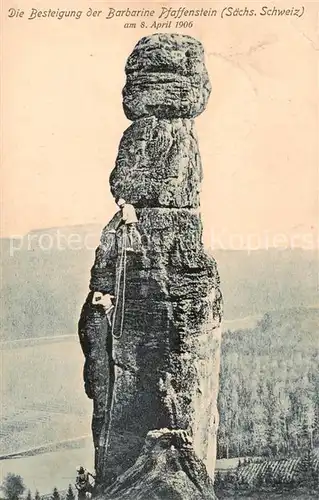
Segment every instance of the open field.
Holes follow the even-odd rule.
[[[93,451],[91,439],[82,440],[80,448],[60,450],[55,452],[45,453],[33,456],[0,461],[0,483],[7,473],[11,472],[22,476],[27,487],[33,494],[37,488],[41,494],[50,494],[55,486],[61,491],[66,489],[70,483],[74,484],[76,473],[76,467],[81,464],[85,466],[88,470],[93,470]]]
[[[67,488],[70,483],[74,483],[76,465],[82,464],[90,470],[93,470],[93,453],[91,435],[91,402],[85,395],[82,382],[83,355],[76,335],[67,337],[33,341],[9,342],[1,345],[0,356],[2,376],[1,425],[0,436],[0,483],[9,471],[23,476],[26,486],[34,493],[36,488],[43,494],[50,493],[55,485],[60,491]],[[17,452],[16,458],[4,459],[4,456]],[[84,440],[81,436],[90,436]]]
[[[0,455],[17,452],[90,434],[91,408],[91,402],[85,395],[82,382],[83,355],[76,337],[59,342],[32,344],[1,349],[0,354],[1,361],[2,383],[0,446]]]

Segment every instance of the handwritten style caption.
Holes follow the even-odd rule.
[[[205,18],[217,18],[226,19],[230,17],[239,19],[245,17],[262,17],[266,18],[281,17],[302,17],[305,12],[305,6],[286,8],[264,5],[257,9],[249,8],[246,6],[242,7],[226,6],[220,9],[201,7],[203,8],[189,9],[184,6],[176,7],[161,7],[150,9],[135,9],[128,7],[124,9],[117,9],[113,7],[109,7],[104,10],[95,10],[91,8],[87,10],[77,10],[51,9],[41,10],[37,8],[32,8],[27,11],[19,8],[12,7],[8,9],[8,17],[14,19],[24,18],[28,20],[38,20],[51,18],[60,20],[70,18],[78,20],[84,18],[114,20],[119,19],[123,21],[123,28],[148,28],[153,30],[175,28],[192,28],[197,20]]]

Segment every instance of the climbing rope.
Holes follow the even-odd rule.
[[[117,279],[116,296],[115,308],[114,309],[112,325],[112,336],[117,339],[121,338],[123,333],[124,319],[125,305],[126,283],[126,265],[127,261],[126,242],[127,230],[125,225],[123,231],[122,245],[120,261],[119,266],[119,271]],[[118,308],[119,308],[121,283],[123,280],[122,292],[120,325],[119,332],[115,335],[115,330]]]
[[[122,246],[119,266],[119,270],[117,278],[116,295],[116,299],[112,321],[112,328],[111,333],[113,337],[117,339],[121,338],[123,333],[124,317],[126,282],[126,264],[127,260],[126,247],[126,228],[124,225],[123,231]],[[101,464],[101,456],[99,456],[99,461],[102,466],[106,463],[106,459],[108,452],[110,437],[110,428],[114,403],[114,388],[112,388],[110,404],[108,407],[108,397],[106,398],[105,407],[105,416],[104,423],[101,430],[99,442],[99,455],[103,449],[103,459]],[[119,332],[115,335],[116,320],[119,307],[121,283],[123,280],[122,294],[121,301],[122,305],[121,310],[121,315]],[[106,421],[109,424],[106,426]]]
[[[117,279],[116,294],[115,292],[116,298],[112,322],[111,335],[117,339],[121,338],[123,333],[125,304],[126,282],[126,267],[127,259],[126,244],[127,230],[124,225],[123,229],[122,246],[119,265],[119,269]],[[109,388],[112,392],[110,402],[107,394],[104,409],[104,422],[101,429],[98,445],[98,457],[99,475],[103,476],[103,470],[107,461],[110,438],[110,431],[114,402],[114,388]],[[123,281],[121,300],[121,315],[119,332],[115,334],[117,316],[119,308],[121,287]]]

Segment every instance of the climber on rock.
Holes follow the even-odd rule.
[[[137,228],[138,220],[134,206],[128,203],[122,197],[117,197],[115,200],[120,209],[104,229],[96,255],[95,263],[91,271],[91,284],[94,291],[90,301],[93,306],[102,306],[107,318],[108,323],[112,328],[112,334],[116,336],[114,329],[122,331],[123,323],[124,304],[123,299],[125,295],[125,286],[126,252],[135,252],[137,253],[141,251],[141,237]],[[103,282],[99,276],[104,274],[106,270],[109,281]],[[113,265],[115,271],[118,269],[116,281],[111,270]],[[116,260],[119,254],[120,247],[120,261],[118,264]],[[120,320],[120,325],[116,324],[116,316]],[[121,240],[121,246],[118,248],[118,240]],[[114,252],[116,252],[116,259],[114,259]],[[112,273],[112,280],[109,279]],[[98,286],[101,282],[102,287]],[[116,294],[116,298],[112,295]],[[120,294],[122,298],[119,300]]]
[[[92,298],[92,304],[95,305],[101,305],[103,308],[107,317],[108,321],[111,326],[112,323],[112,314],[114,307],[114,296],[110,294],[99,292],[100,291],[95,291]]]
[[[141,240],[140,235],[136,227],[138,221],[136,213],[134,206],[128,203],[122,198],[118,197],[115,201],[121,210],[122,221],[125,225],[127,238],[128,238],[128,246],[126,247],[126,251],[131,252],[137,251],[140,246]]]
[[[92,474],[87,471],[83,466],[79,466],[78,468],[77,466],[77,475],[76,479],[75,486],[78,492],[78,499],[80,500],[84,500],[87,498],[88,494],[91,494],[93,490],[93,486],[90,482],[90,477],[95,478]]]
[[[128,252],[134,252],[139,250],[141,246],[141,240],[140,235],[136,227],[138,221],[134,206],[128,203],[122,198],[119,197],[115,200],[120,209],[113,217],[104,229],[102,235],[99,247],[96,252],[96,256],[95,263],[92,269],[92,274],[99,275],[114,259],[114,255],[117,251],[116,235],[121,228],[125,231],[123,234],[127,239],[125,249]],[[113,312],[114,306],[113,302],[114,296],[96,289],[93,295],[91,304],[95,306],[101,305],[106,313],[110,325]],[[95,289],[100,285],[94,284]]]

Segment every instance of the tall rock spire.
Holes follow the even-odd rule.
[[[123,92],[123,106],[125,114],[133,123],[124,133],[120,144],[115,167],[110,176],[111,193],[135,207],[138,218],[137,229],[141,238],[139,251],[126,253],[123,226],[117,231],[115,251],[106,251],[102,236],[92,271],[91,292],[82,312],[79,332],[86,359],[85,377],[87,392],[94,402],[93,432],[96,449],[96,464],[97,482],[106,485],[130,468],[139,456],[148,432],[158,429],[183,430],[191,436],[195,455],[205,463],[209,476],[213,476],[218,420],[217,403],[222,306],[218,272],[214,259],[205,253],[202,241],[202,225],[200,213],[200,186],[202,178],[202,168],[195,127],[194,118],[205,110],[211,89],[204,61],[204,51],[200,42],[188,36],[173,34],[156,34],[140,40],[129,57],[125,68],[127,79]],[[115,294],[116,303],[112,318],[113,336],[102,311],[90,303],[93,291]]]

